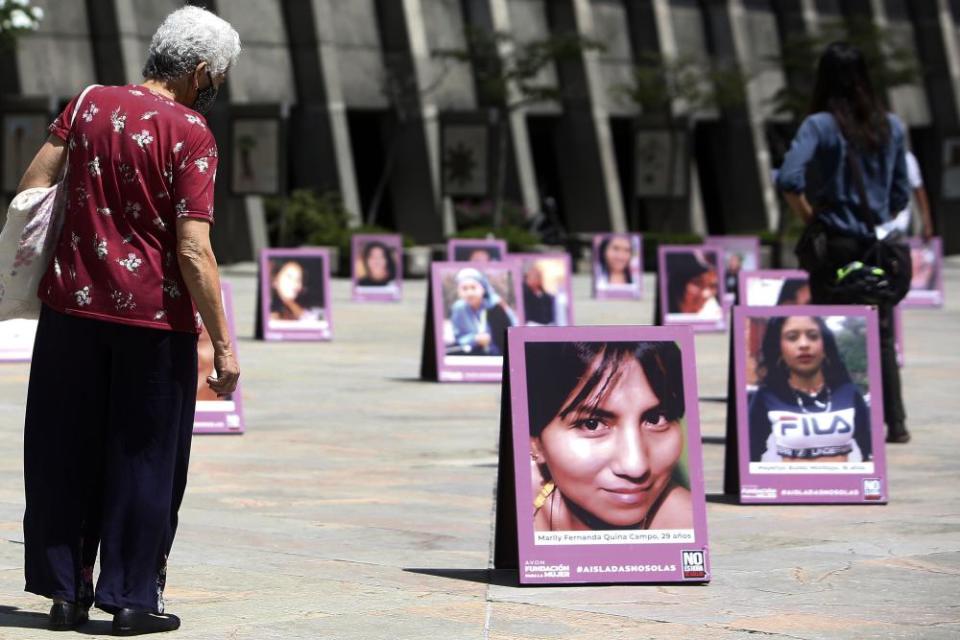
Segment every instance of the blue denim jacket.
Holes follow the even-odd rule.
[[[847,144],[833,116],[826,112],[818,112],[807,117],[800,126],[777,176],[778,187],[785,192],[806,193],[820,220],[828,227],[843,235],[856,236],[872,236],[873,229],[862,222],[857,214],[861,205],[858,189],[847,164]],[[883,151],[870,154],[859,154],[865,191],[870,209],[885,223],[907,206],[910,190],[907,175],[905,156],[904,127],[897,116],[888,113],[891,137]]]

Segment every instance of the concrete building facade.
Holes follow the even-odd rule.
[[[227,18],[240,33],[245,49],[209,119],[222,149],[215,242],[224,262],[250,259],[266,241],[263,198],[272,188],[240,188],[236,173],[250,171],[236,122],[243,118],[267,122],[276,156],[253,158],[266,166],[266,181],[282,192],[304,187],[339,193],[354,225],[370,222],[402,231],[420,242],[435,242],[457,230],[455,207],[466,198],[451,192],[446,175],[448,125],[467,122],[489,131],[505,126],[505,198],[528,211],[538,211],[549,198],[568,231],[633,230],[659,232],[740,233],[779,228],[782,208],[771,179],[793,119],[774,112],[772,99],[786,83],[802,82],[779,64],[784,42],[799,34],[816,35],[831,23],[861,19],[886,29],[898,42],[913,49],[924,72],[916,84],[897,87],[887,95],[891,108],[905,120],[925,177],[937,224],[949,252],[960,251],[960,187],[944,184],[960,157],[960,0],[455,0],[206,0],[199,3]],[[137,83],[150,35],[166,14],[184,3],[174,0],[33,0],[47,12],[38,31],[21,38],[15,50],[0,53],[0,114],[3,118],[3,198],[10,197],[10,181],[25,153],[11,147],[14,125],[25,114],[48,117],[88,83]],[[605,45],[544,67],[537,82],[559,89],[559,100],[526,104],[500,123],[483,96],[471,65],[438,53],[468,48],[472,29],[511,34],[502,51],[559,34],[577,34]],[[741,70],[746,80],[744,101],[735,106],[693,108],[676,100],[666,113],[645,113],[624,95],[636,66],[652,59],[691,59]],[[490,169],[496,150],[492,134],[477,164]],[[488,190],[465,199],[474,203],[490,195]]]

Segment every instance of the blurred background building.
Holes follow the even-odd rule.
[[[525,218],[541,211],[571,233],[631,229],[653,234],[790,232],[785,210],[773,186],[773,174],[804,111],[818,49],[833,37],[850,37],[867,49],[888,104],[908,124],[911,144],[923,171],[937,227],[951,253],[960,249],[960,0],[207,0],[195,3],[219,13],[239,31],[245,48],[209,118],[221,150],[215,242],[222,262],[252,259],[257,249],[277,239],[276,212],[295,207],[303,188],[342,213],[345,226],[371,225],[400,231],[419,243],[436,242],[472,224],[523,225]],[[2,119],[2,197],[8,200],[53,115],[88,83],[138,83],[149,37],[167,13],[184,3],[176,0],[30,0],[46,12],[39,24],[0,52],[0,115]]]

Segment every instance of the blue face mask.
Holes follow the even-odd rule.
[[[210,85],[206,88],[198,90],[197,95],[192,107],[196,111],[201,114],[206,114],[214,104],[218,93],[218,87],[213,83],[212,76],[208,70],[207,74]]]

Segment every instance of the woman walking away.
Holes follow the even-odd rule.
[[[206,380],[211,390],[221,396],[234,391],[239,375],[222,307],[218,271],[208,235],[213,216],[217,146],[204,118],[240,49],[239,36],[226,21],[197,7],[185,7],[169,15],[151,39],[142,85],[98,86],[71,101],[50,127],[51,134],[23,176],[18,191],[54,184],[66,163],[65,220],[54,256],[39,289],[42,307],[35,343],[26,410],[24,448],[26,507],[24,518],[26,591],[53,599],[48,626],[58,630],[74,628],[86,621],[91,604],[113,615],[114,634],[131,635],[177,629],[180,619],[163,611],[167,559],[174,537],[186,482],[197,385],[197,335],[203,322],[213,342],[215,375]],[[101,571],[93,591],[93,566],[99,545]]]
[[[792,210],[808,225],[806,249],[798,245],[798,257],[810,276],[812,300],[815,304],[862,304],[875,301],[863,298],[864,287],[855,287],[857,277],[888,299],[878,304],[884,413],[887,429],[887,442],[908,442],[894,340],[893,309],[896,298],[887,293],[899,290],[904,277],[909,281],[909,260],[894,260],[879,281],[871,284],[868,279],[878,277],[873,270],[856,269],[864,255],[877,249],[877,239],[883,237],[886,224],[909,203],[909,187],[906,168],[903,123],[894,115],[887,113],[874,91],[862,52],[845,42],[831,43],[820,57],[810,115],[802,122],[778,176],[778,184]],[[888,256],[902,252],[902,246],[888,238],[883,248]]]

